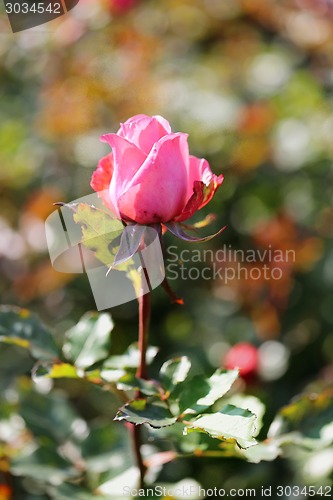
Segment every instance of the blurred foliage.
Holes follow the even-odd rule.
[[[175,451],[188,456],[156,466],[151,480],[167,484],[194,477],[203,487],[258,487],[279,484],[332,484],[333,458],[332,438],[333,328],[332,88],[333,36],[333,7],[325,0],[136,0],[82,0],[69,14],[41,27],[13,35],[2,9],[0,19],[0,74],[2,90],[0,97],[0,242],[1,302],[28,308],[53,328],[53,334],[31,314],[24,312],[18,331],[2,317],[0,325],[0,499],[89,499],[102,483],[101,495],[118,489],[116,478],[132,465],[131,450],[122,423],[112,421],[119,406],[117,396],[102,387],[113,384],[111,372],[125,368],[123,386],[139,382],[126,377],[136,363],[137,307],[135,301],[113,309],[112,353],[108,344],[111,327],[98,346],[96,364],[86,370],[91,349],[84,343],[85,333],[78,335],[83,314],[96,309],[85,275],[61,274],[52,269],[46,247],[44,220],[54,209],[53,203],[75,199],[90,193],[89,180],[99,158],[108,152],[98,135],[117,130],[120,122],[137,113],[162,114],[177,130],[188,131],[191,153],[208,159],[214,172],[225,174],[224,184],[199,219],[213,211],[217,216],[212,229],[228,226],[221,236],[199,247],[211,251],[212,259],[194,265],[215,269],[246,267],[237,280],[180,278],[169,281],[186,305],[171,304],[162,288],[153,291],[152,343],[160,348],[149,369],[153,379],[158,377],[159,368],[170,357],[189,356],[194,377],[222,368],[230,347],[244,341],[258,348],[258,365],[255,378],[237,380],[228,404],[244,407],[233,398],[240,394],[258,398],[267,406],[257,445],[235,457],[229,443],[221,444],[207,434],[194,432],[183,437],[179,424],[156,431],[149,429],[148,454],[170,452],[169,442],[178,443]],[[295,258],[284,262],[238,262],[228,257],[227,249],[295,251]],[[251,278],[251,270],[265,265],[282,270],[282,279]],[[166,249],[176,245],[178,256],[182,249],[195,248],[166,233]],[[83,320],[91,323],[108,321],[91,313]],[[105,358],[105,379],[94,369]],[[209,447],[212,455],[198,460]],[[257,414],[248,399],[245,408]],[[35,354],[43,362],[35,367]],[[290,404],[296,394],[304,394]]]

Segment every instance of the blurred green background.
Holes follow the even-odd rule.
[[[171,304],[163,289],[154,290],[151,344],[161,348],[151,370],[152,375],[170,355],[186,354],[192,359],[194,370],[210,372],[223,364],[230,347],[240,342],[249,342],[258,349],[259,363],[253,369],[252,377],[241,382],[243,390],[260,397],[267,404],[263,436],[278,410],[306,387],[323,388],[333,384],[333,139],[333,3],[328,0],[83,0],[67,15],[41,27],[12,35],[1,4],[0,31],[0,242],[1,302],[32,309],[53,329],[60,343],[63,335],[88,310],[96,309],[86,276],[57,273],[50,265],[44,233],[44,220],[54,209],[53,202],[74,200],[91,192],[90,179],[99,159],[110,150],[99,141],[100,134],[117,130],[120,122],[138,113],[161,114],[171,122],[174,131],[188,132],[191,154],[207,158],[215,174],[223,173],[226,179],[210,204],[195,219],[212,212],[218,216],[209,231],[228,225],[220,237],[198,248],[217,250],[228,244],[234,249],[261,249],[294,250],[296,259],[282,266],[283,276],[280,280],[248,279],[171,281],[172,286],[185,302],[184,306]],[[84,498],[78,495],[54,492],[62,477],[52,457],[43,457],[44,468],[34,473],[31,460],[16,474],[8,471],[8,461],[25,447],[37,448],[44,439],[56,443],[59,448],[66,446],[66,426],[84,434],[88,424],[99,437],[103,453],[111,449],[122,424],[111,422],[117,407],[116,398],[99,388],[80,381],[57,381],[44,385],[31,381],[32,360],[23,348],[0,344],[0,484],[0,500]],[[290,451],[287,457],[255,465],[234,459],[185,459],[167,464],[160,473],[159,481],[175,483],[185,477],[194,478],[204,486],[252,487],[303,482],[332,484],[333,448],[328,448],[323,473],[314,456]],[[115,326],[112,343],[115,354],[123,351],[137,337],[137,303],[131,302],[111,310]],[[42,422],[50,411],[56,427],[41,432]],[[188,249],[186,245],[166,234],[166,244]],[[47,494],[39,482],[43,474],[51,478]]]

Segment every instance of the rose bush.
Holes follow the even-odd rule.
[[[223,181],[223,175],[217,176],[213,174],[207,161],[190,155],[187,141],[188,135],[184,133],[173,133],[167,120],[160,116],[151,117],[141,114],[131,118],[121,125],[117,133],[102,135],[101,140],[108,143],[113,151],[101,160],[92,176],[91,185],[94,190],[101,193],[104,203],[120,218],[126,221],[147,224],[185,221],[209,202]]]

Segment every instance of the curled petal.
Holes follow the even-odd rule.
[[[157,116],[150,117],[145,115],[137,115],[123,124],[122,124],[117,134],[135,145],[146,154],[149,154],[154,144],[160,139],[166,135],[171,133],[171,128],[168,122],[162,117],[157,115]]]
[[[209,185],[214,175],[211,170],[208,161],[205,159],[201,159],[194,156],[190,155],[189,169],[188,186],[187,200],[189,200],[193,193],[193,187],[195,181],[202,181],[205,185]]]
[[[193,193],[182,212],[179,216],[174,219],[178,222],[184,221],[190,218],[197,211],[203,207],[211,200],[219,186],[222,184],[224,178],[223,175],[217,176],[213,173],[209,184],[207,185],[203,182],[199,181],[195,181],[193,187]]]
[[[205,206],[213,197],[216,191],[221,185],[224,179],[224,177],[221,173],[218,177],[214,174],[213,173],[208,184],[205,183],[204,193],[203,200],[201,204],[198,209],[198,210]]]
[[[208,162],[204,159],[200,159],[196,157],[191,155],[190,157],[189,166],[188,188],[187,195],[187,200],[189,200],[193,193],[194,184],[196,181],[200,181],[204,183],[204,184],[208,184],[210,180],[212,173]]]
[[[153,148],[146,160],[133,179],[128,188],[118,200],[118,207],[121,214],[130,218],[141,224],[146,224],[169,221],[182,212],[186,201],[188,158],[187,134],[177,133],[162,138]]]

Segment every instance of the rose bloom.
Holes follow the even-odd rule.
[[[160,116],[151,117],[141,114],[131,118],[121,125],[117,133],[104,134],[100,139],[111,146],[112,152],[101,159],[91,181],[92,188],[99,193],[104,202],[116,216],[127,222],[134,222],[146,225],[158,223],[177,222],[185,221],[210,201],[223,180],[223,175],[217,176],[213,174],[207,161],[190,155],[187,141],[188,135],[184,133],[173,133],[167,120]]]

